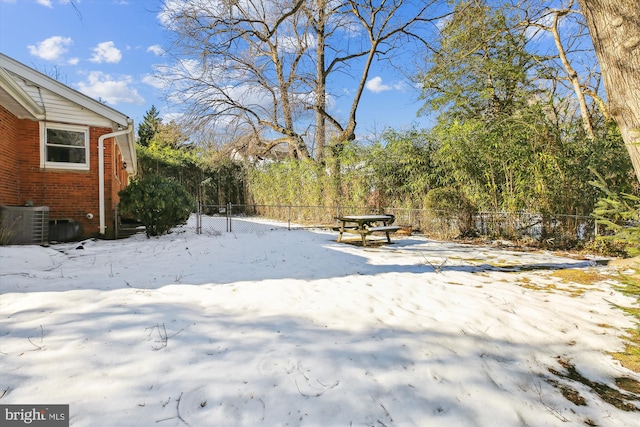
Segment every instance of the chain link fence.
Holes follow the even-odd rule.
[[[277,228],[297,229],[308,228],[332,228],[338,225],[335,217],[343,215],[378,213],[391,214],[395,216],[394,224],[402,227],[405,233],[421,234],[432,238],[449,239],[460,237],[482,237],[494,239],[535,241],[553,246],[572,246],[579,242],[591,241],[597,233],[597,225],[592,217],[575,215],[545,215],[533,213],[483,212],[472,214],[452,214],[444,212],[421,209],[403,209],[399,208],[375,209],[360,207],[303,206],[277,205],[230,204],[223,205],[199,205],[195,216],[188,225],[194,227],[199,234],[221,234],[225,232],[238,232],[258,233]]]

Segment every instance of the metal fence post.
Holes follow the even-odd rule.
[[[202,230],[202,225],[201,208],[201,204],[200,200],[197,200],[196,217],[196,234],[201,234]]]
[[[226,208],[227,228],[227,232],[232,232],[232,223],[231,212],[232,206],[231,202],[228,202]]]

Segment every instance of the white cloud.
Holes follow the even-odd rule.
[[[27,46],[31,54],[40,58],[53,61],[59,59],[62,55],[68,51],[67,47],[73,43],[72,39],[68,37],[54,36],[40,42],[36,45],[31,45]]]
[[[367,89],[375,93],[379,93],[385,91],[391,90],[392,88],[391,86],[383,84],[382,82],[382,78],[378,76],[376,76],[366,82],[365,87]]]
[[[282,53],[296,53],[301,50],[305,50],[310,48],[316,46],[317,42],[315,37],[310,34],[306,34],[302,38],[291,36],[279,36],[278,41],[278,47]]]
[[[184,113],[173,112],[169,112],[167,113],[161,114],[161,119],[162,117],[163,122],[167,123],[172,121],[176,122],[180,122],[180,120],[184,117]]]
[[[112,76],[99,71],[94,71],[89,74],[86,82],[79,82],[78,87],[81,92],[91,97],[103,100],[112,105],[117,105],[121,103],[142,104],[145,102],[144,98],[138,93],[136,89],[132,87],[133,79],[129,76],[121,76],[117,79],[113,78]]]
[[[43,6],[45,6],[51,8],[53,7],[52,4],[51,0],[37,0],[37,3]]]
[[[164,79],[159,78],[157,75],[151,74],[147,74],[142,78],[142,82],[148,85],[158,89],[163,89],[166,87],[166,83]]]
[[[393,84],[393,89],[401,92],[405,92],[408,88],[406,82],[402,81],[398,82]]]
[[[104,62],[113,63],[117,63],[121,60],[122,56],[121,51],[115,47],[113,41],[109,41],[100,43],[93,49],[94,55],[90,60],[91,62],[100,63]]]
[[[70,65],[77,65],[79,63],[80,59],[76,57],[72,57],[74,58],[71,58],[66,62]]]
[[[175,15],[186,9],[188,7],[198,8],[200,5],[197,1],[192,3],[195,3],[190,6],[188,0],[166,0],[162,2],[162,10],[158,13],[156,17],[159,22],[163,26],[168,29],[172,29],[176,28],[176,24],[174,19]]]
[[[407,88],[406,84],[402,81],[392,84],[394,85],[383,84],[382,78],[380,76],[376,76],[367,81],[364,87],[374,93],[380,93],[385,91],[394,90],[404,92]]]
[[[163,48],[159,45],[156,44],[156,45],[149,46],[146,51],[149,52],[150,52],[157,56],[164,56],[165,52]]]

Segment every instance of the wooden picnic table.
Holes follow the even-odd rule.
[[[402,227],[390,225],[395,221],[394,215],[386,214],[370,214],[368,215],[345,215],[334,218],[342,223],[336,230],[339,231],[338,242],[342,242],[343,233],[347,233],[360,234],[363,246],[366,246],[366,236],[375,232],[384,232],[387,238],[387,242],[391,243],[389,232],[399,231]]]

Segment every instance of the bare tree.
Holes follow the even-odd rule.
[[[360,30],[362,50],[356,51],[347,51],[334,57],[326,66],[325,75],[329,74],[338,66],[357,59],[361,59],[361,72],[346,121],[342,124],[326,110],[317,111],[323,116],[339,131],[335,141],[339,143],[354,140],[357,123],[357,111],[372,65],[377,58],[393,61],[393,53],[407,42],[420,42],[424,46],[428,46],[429,25],[447,16],[449,12],[438,8],[439,0],[433,0],[413,2],[407,0],[383,0],[379,1],[365,0],[346,0],[339,13],[347,14],[354,21],[354,25]],[[439,10],[440,14],[432,12]]]
[[[546,69],[543,75],[547,76],[555,91],[558,83],[568,82],[567,86],[574,93],[585,134],[590,138],[595,138],[593,119],[593,106],[597,105],[603,116],[608,118],[608,111],[598,91],[600,80],[600,74],[597,68],[597,62],[595,58],[591,59],[592,45],[582,16],[575,0],[567,0],[544,2],[537,0],[518,0],[515,7],[520,10],[522,21],[520,25],[548,33],[552,38],[557,54],[548,56],[540,55],[538,57]],[[537,39],[538,35],[532,33],[532,39]],[[557,8],[553,7],[556,3],[560,3]],[[593,103],[589,103],[588,97],[592,99]]]
[[[578,0],[586,20],[600,66],[606,91],[610,114],[619,127],[639,182],[640,180],[640,5],[638,0]]]
[[[563,39],[560,34],[560,24],[564,18],[578,12],[574,8],[575,0],[569,0],[567,5],[558,9],[548,8],[544,9],[543,13],[533,19],[528,17],[523,24],[529,27],[536,27],[551,34],[558,53],[559,58],[578,102],[579,109],[585,133],[592,139],[595,137],[591,118],[582,84],[578,73],[572,64],[568,56]]]
[[[167,26],[175,36],[172,44],[167,50],[173,56],[174,64],[164,67],[161,74],[171,82],[172,100],[185,106],[186,116],[197,130],[223,125],[228,131],[242,135],[253,134],[266,152],[281,144],[286,144],[291,158],[307,158],[315,154],[321,161],[328,134],[334,133],[337,143],[355,139],[356,114],[372,64],[379,59],[391,59],[404,38],[425,43],[429,23],[440,17],[426,17],[440,0],[419,1],[398,0],[218,0],[214,1],[166,1],[163,14]],[[343,121],[333,115],[328,101],[330,77],[344,71],[358,80],[347,118]],[[309,148],[306,140],[315,131],[315,147]]]
[[[240,135],[252,134],[261,140],[265,152],[281,144],[287,144],[290,157],[307,158],[309,154],[302,135],[295,128],[296,115],[300,113],[297,99],[305,95],[306,89],[299,87],[298,66],[309,45],[304,26],[299,27],[298,12],[305,0],[264,1],[260,0],[222,1],[208,2],[165,2],[164,20],[175,36],[172,46],[168,50],[174,58],[174,63],[162,69],[162,76],[171,82],[171,101],[184,104],[189,124],[200,132],[222,126],[230,133]]]
[[[327,40],[341,26],[338,24],[329,20],[336,15],[335,5],[329,0],[316,0],[308,3],[304,9],[316,40],[315,59],[315,102],[313,107],[316,111],[315,128],[315,143],[316,159],[322,163],[324,156],[324,148],[326,144],[326,119],[324,115],[318,112],[327,111],[327,74],[325,68],[325,51]]]

